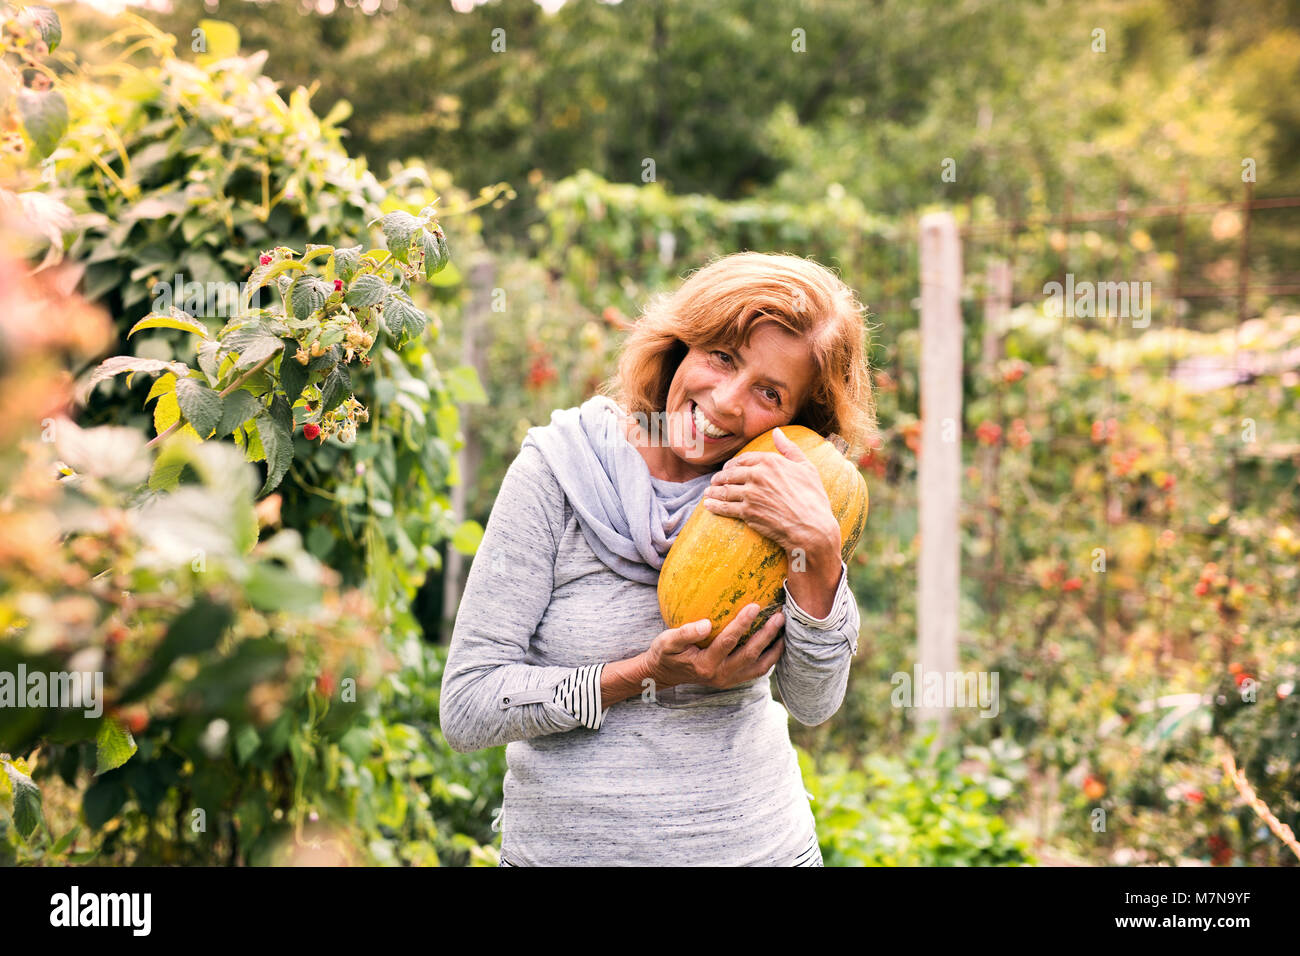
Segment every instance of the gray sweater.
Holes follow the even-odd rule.
[[[501,817],[503,862],[512,865],[805,865],[816,839],[813,817],[789,735],[787,712],[809,727],[827,721],[843,702],[851,659],[857,653],[859,614],[843,567],[833,609],[825,619],[813,619],[785,594],[785,647],[774,669],[754,681],[724,690],[690,684],[654,690],[604,708],[598,686],[604,664],[637,656],[665,629],[654,586],[622,578],[598,560],[584,537],[569,501],[536,447],[526,445],[512,463],[501,485],[458,610],[441,689],[441,729],[450,746],[461,753],[505,744],[507,761]],[[772,675],[785,707],[771,696]]]

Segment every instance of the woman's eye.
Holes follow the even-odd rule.
[[[721,358],[729,363],[730,361],[730,357],[728,353],[721,351],[714,351],[712,354]]]

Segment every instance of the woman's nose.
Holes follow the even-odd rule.
[[[733,422],[739,418],[742,406],[743,385],[737,382],[729,385],[720,386],[713,391],[714,409],[718,416],[725,416]]]

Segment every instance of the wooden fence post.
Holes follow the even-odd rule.
[[[962,358],[963,323],[959,304],[963,277],[959,239],[955,220],[950,213],[929,213],[920,222],[921,341],[920,384],[922,425],[918,488],[920,544],[917,605],[919,685],[911,689],[919,725],[937,720],[940,738],[949,730],[950,715],[946,706],[924,706],[927,675],[937,673],[946,687],[948,674],[956,673],[960,570],[960,543]]]
[[[483,318],[491,309],[496,270],[494,260],[486,255],[472,265],[469,274],[471,297],[464,309],[462,335],[462,362],[476,369],[481,381],[486,381],[485,352],[480,327],[485,324]],[[460,403],[459,412],[464,443],[458,454],[459,483],[451,488],[451,506],[454,522],[457,526],[465,519],[468,493],[475,480],[482,455],[477,429],[473,427],[474,407]],[[469,565],[466,557],[448,544],[443,572],[442,642],[449,644]]]

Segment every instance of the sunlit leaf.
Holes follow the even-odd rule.
[[[96,743],[96,754],[97,768],[95,774],[97,776],[109,770],[115,769],[125,763],[138,749],[133,737],[126,727],[113,718],[106,717],[100,720]]]
[[[127,336],[129,338],[138,331],[151,328],[165,328],[181,330],[196,334],[206,339],[209,335],[207,328],[200,322],[181,310],[171,306],[167,314],[153,313],[133,325]]]

